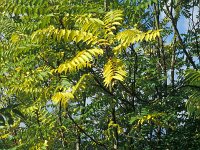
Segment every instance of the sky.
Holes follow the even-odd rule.
[[[187,31],[189,27],[189,19],[187,18],[182,15],[181,15],[179,19],[177,24],[179,31],[181,34],[186,33],[187,33]],[[193,11],[194,16],[193,14],[193,19],[196,24],[199,20],[199,18],[197,17],[199,13],[199,9],[196,5],[194,8],[194,10],[190,9],[190,13],[192,13]],[[160,18],[162,21],[165,17],[165,13],[163,12],[161,12]]]

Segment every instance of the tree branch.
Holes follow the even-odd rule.
[[[171,19],[172,25],[174,29],[175,33],[177,36],[179,41],[184,53],[192,66],[194,69],[198,70],[192,58],[189,54],[186,49],[186,46],[181,37],[177,27],[176,25],[175,18],[173,16],[172,12],[170,12],[169,7],[167,4],[167,3],[165,0],[167,12],[165,13],[170,16],[168,17]]]
[[[107,150],[108,149],[106,145],[103,144],[96,140],[87,133],[84,129],[79,126],[69,113],[68,111],[67,114],[69,118],[79,130],[81,132],[91,139],[91,141],[92,141],[98,145],[105,148]]]

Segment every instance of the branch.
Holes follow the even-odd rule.
[[[108,149],[107,146],[99,142],[92,137],[82,128],[78,125],[69,113],[68,111],[67,114],[69,118],[79,130],[80,131],[84,134],[92,140],[90,141],[92,141],[98,145],[105,148],[107,150]]]
[[[131,105],[131,103],[123,98],[121,96],[120,98],[118,97],[114,94],[108,90],[108,89],[103,86],[96,76],[93,70],[91,68],[91,72],[94,76],[93,75],[94,80],[98,83],[99,87],[106,92],[106,93],[115,98],[118,98],[127,103],[130,105]]]
[[[170,12],[169,7],[166,2],[166,7],[167,11],[166,14],[168,14],[170,19],[171,19],[172,25],[174,29],[175,33],[177,36],[179,41],[184,53],[185,53],[186,56],[189,61],[194,69],[198,70],[192,58],[189,54],[186,49],[186,46],[181,37],[177,27],[176,25],[175,18],[173,16],[172,12]]]

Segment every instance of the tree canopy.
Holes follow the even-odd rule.
[[[158,149],[200,149],[200,46],[199,42],[200,36],[200,0],[194,0],[101,0],[0,0],[0,149],[22,150],[26,149],[35,150],[74,149],[78,150],[87,149],[114,149],[118,150],[135,149],[153,150]]]

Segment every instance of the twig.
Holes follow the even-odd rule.
[[[92,140],[90,141],[92,141],[98,145],[105,148],[107,150],[108,149],[107,146],[99,142],[89,135],[84,129],[79,126],[69,113],[68,111],[67,114],[69,118],[79,130],[80,131],[84,134]]]

